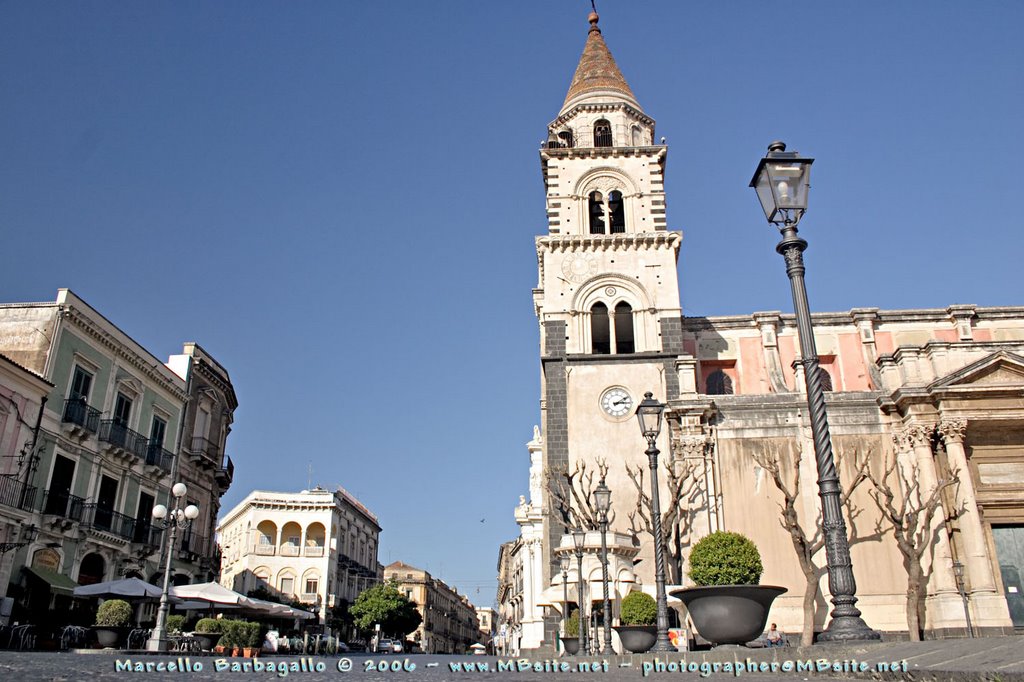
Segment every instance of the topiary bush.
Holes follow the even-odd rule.
[[[195,624],[195,632],[201,633],[212,634],[220,633],[224,632],[222,621],[214,618],[202,618]]]
[[[751,540],[739,533],[721,531],[717,531],[704,537],[693,546],[689,559],[690,565],[689,574],[692,580],[699,586],[738,585],[758,585],[763,567],[757,547]]]
[[[131,605],[127,601],[118,599],[110,599],[102,603],[99,608],[96,616],[95,625],[105,627],[128,627],[131,623],[133,611]]]
[[[566,621],[565,626],[566,634],[566,638],[579,638],[579,610],[573,610]]]
[[[242,622],[239,628],[239,641],[238,646],[246,648],[261,648],[263,641],[261,624],[257,622]]]
[[[183,626],[185,621],[185,616],[181,615],[168,615],[166,621],[166,630],[168,634],[181,632]]]
[[[620,620],[622,625],[655,625],[657,617],[657,605],[655,599],[648,594],[640,591],[633,591],[623,599],[620,612]]]

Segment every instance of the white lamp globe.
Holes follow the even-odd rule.
[[[167,507],[161,504],[157,504],[152,510],[152,516],[154,519],[161,520],[166,518],[168,512]]]
[[[184,514],[187,519],[192,520],[196,519],[199,515],[199,510],[197,506],[193,505],[189,505],[184,509]]]
[[[172,488],[172,493],[176,498],[180,498],[185,496],[187,492],[187,486],[183,483],[178,482]]]

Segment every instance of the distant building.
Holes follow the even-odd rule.
[[[151,525],[151,511],[156,504],[172,505],[170,489],[180,472],[189,486],[187,502],[198,504],[201,514],[176,547],[173,566],[175,583],[204,582],[216,573],[211,537],[218,500],[230,483],[230,460],[220,459],[199,471],[179,463],[183,417],[190,394],[187,372],[174,371],[72,292],[62,288],[53,302],[0,304],[0,353],[49,382],[38,438],[14,460],[3,460],[5,493],[0,494],[0,527],[28,523],[39,530],[35,540],[4,558],[4,589],[17,600],[16,612],[60,613],[71,606],[69,595],[74,586],[131,576],[158,583],[162,577],[160,560],[165,536]],[[204,352],[204,363],[218,367],[218,388],[208,394],[217,407],[215,433],[221,452],[237,401],[226,372]],[[187,344],[186,353],[198,353],[196,344]],[[25,440],[23,421],[17,439]],[[203,382],[192,382],[198,392]],[[179,360],[179,371],[188,366]]]
[[[379,535],[381,531],[377,517],[353,496],[340,487],[334,491],[317,488],[297,493],[254,491],[235,507],[225,514],[217,530],[222,554],[220,584],[244,594],[261,587],[276,595],[311,606],[320,614],[322,622],[326,621],[332,608],[347,609],[362,591],[380,582],[382,569],[378,561]]]
[[[496,620],[496,613],[494,609],[489,607],[478,607],[476,610],[479,627],[480,638],[479,642],[487,647],[489,653],[494,653],[493,644]]]
[[[478,641],[480,635],[476,609],[468,599],[440,580],[433,577],[426,571],[396,560],[384,569],[385,580],[397,582],[397,589],[417,605],[422,621],[416,631],[407,634],[407,638],[417,645],[425,653],[450,654],[466,654],[470,646]]]

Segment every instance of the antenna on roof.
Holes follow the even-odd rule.
[[[311,478],[312,480],[312,465],[311,460],[308,464],[308,469],[307,490],[312,489]]]
[[[595,0],[591,0],[592,9],[596,14],[596,11]]]

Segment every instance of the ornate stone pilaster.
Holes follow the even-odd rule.
[[[958,522],[961,533],[964,551],[965,581],[973,597],[978,593],[996,595],[996,583],[993,569],[988,557],[987,546],[974,486],[964,447],[968,420],[960,418],[947,418],[942,420],[939,426],[939,432],[945,444],[949,467],[952,474],[958,479],[958,483],[954,488],[956,509],[960,511]]]

